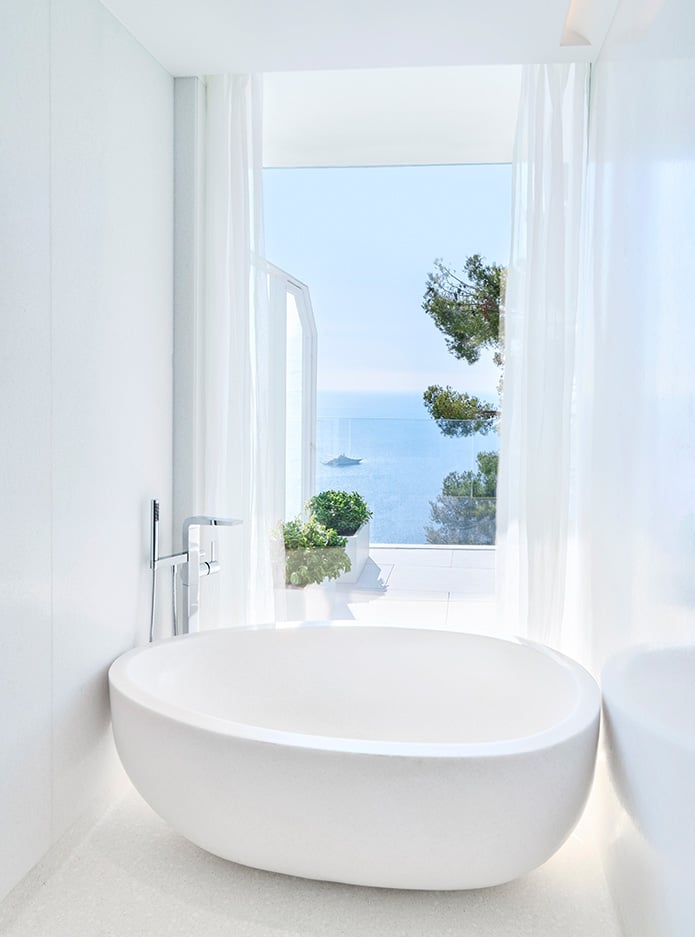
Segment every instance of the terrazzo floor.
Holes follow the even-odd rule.
[[[514,883],[489,889],[464,892],[410,892],[374,889],[298,879],[243,867],[209,855],[170,830],[131,789],[93,828],[52,873],[41,875],[41,867],[0,906],[0,932],[7,937],[454,937],[619,937],[600,867],[587,838],[579,829],[548,863]]]

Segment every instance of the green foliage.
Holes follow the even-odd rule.
[[[483,350],[493,350],[493,361],[502,368],[501,306],[506,276],[505,268],[497,264],[488,264],[476,253],[465,260],[464,273],[460,276],[440,260],[435,261],[435,271],[428,276],[423,308],[444,335],[448,349],[456,358],[472,364],[478,361]],[[493,451],[477,455],[477,471],[452,472],[443,480],[441,493],[430,504],[432,525],[424,530],[429,543],[494,544],[496,531],[496,490],[498,455]],[[444,435],[457,437],[485,434],[494,429],[498,414],[496,406],[473,395],[432,384],[423,395],[425,407]]]
[[[428,276],[422,307],[445,337],[447,348],[457,359],[463,359],[472,364],[479,360],[482,349],[489,348],[495,351],[495,362],[501,365],[500,328],[500,304],[506,269],[498,264],[485,264],[480,255],[474,254],[464,262],[464,276],[459,276],[440,259],[434,261],[435,271]]]
[[[432,527],[425,528],[427,543],[440,544],[494,544],[496,531],[496,495],[498,464],[498,452],[482,452],[477,455],[477,471],[451,472],[443,480],[441,493],[430,504]]]
[[[285,569],[285,580],[287,585],[305,586],[311,583],[319,583],[325,579],[336,579],[342,573],[350,570],[351,562],[345,551],[346,539],[333,529],[325,527],[313,516],[307,521],[298,518],[283,524],[284,543],[286,552]]]
[[[435,260],[435,272],[428,275],[423,308],[444,334],[449,351],[457,358],[472,364],[479,360],[482,349],[493,349],[495,362],[501,366],[500,310],[506,272],[502,265],[485,263],[480,255],[475,254],[466,259],[464,265],[465,275],[460,277],[440,260]],[[465,436],[488,432],[494,428],[497,411],[496,406],[467,393],[458,392],[449,387],[431,385],[425,392],[423,397],[426,408],[444,435]]]
[[[372,515],[365,501],[359,493],[355,491],[350,493],[338,490],[326,490],[312,497],[307,504],[307,508],[320,524],[333,529],[343,536],[352,536]]]
[[[481,400],[475,396],[456,391],[448,385],[444,388],[438,385],[430,385],[423,395],[424,405],[444,435],[458,437],[467,437],[477,433],[486,434],[494,428],[497,412],[493,405]]]

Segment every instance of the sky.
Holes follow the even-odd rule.
[[[456,389],[495,399],[498,371],[489,357],[473,366],[457,360],[447,351],[444,337],[421,307],[427,276],[436,257],[460,270],[466,257],[477,252],[489,262],[507,264],[511,233],[511,167],[507,165],[469,165],[459,166],[280,169],[264,169],[266,255],[269,260],[309,286],[318,333],[318,391],[421,392],[431,384],[452,384]]]

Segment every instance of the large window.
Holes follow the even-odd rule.
[[[443,296],[457,277],[470,278],[465,264],[472,255],[480,255],[486,265],[506,266],[510,240],[510,167],[506,165],[451,165],[344,168],[268,169],[264,171],[267,255],[310,284],[319,334],[316,460],[315,476],[318,489],[339,488],[363,494],[373,511],[372,538],[374,543],[491,545],[495,538],[495,496],[498,442],[494,415],[498,407],[501,370],[495,357],[496,341],[481,346],[478,361],[470,363],[455,352],[447,335],[423,306],[429,275],[437,272],[440,257],[455,279],[440,278]],[[309,451],[305,441],[307,412],[299,322],[301,311],[290,304],[286,316],[287,344],[287,489],[285,501],[289,513],[296,513],[308,491],[297,480],[309,481],[312,470],[301,461]],[[453,388],[453,416],[443,419],[427,407],[422,395],[431,387]],[[471,417],[459,401],[462,394],[481,403]]]

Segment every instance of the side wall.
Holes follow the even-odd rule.
[[[146,635],[149,602],[147,502],[154,495],[171,504],[172,335],[173,80],[95,0],[12,0],[4,8],[0,44],[0,180],[0,382],[1,388],[0,603],[0,898],[10,889],[75,821],[106,796],[120,777],[109,728],[106,670],[116,656]]]

